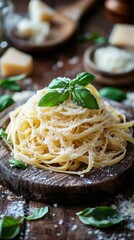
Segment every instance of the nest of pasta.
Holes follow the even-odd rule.
[[[88,87],[92,93],[96,98],[99,105],[99,109],[94,109],[83,108],[73,102],[70,98],[68,99],[58,106],[50,107],[38,107],[38,103],[41,98],[48,91],[47,87],[39,91],[23,105],[10,113],[10,123],[5,131],[12,142],[12,151],[15,159],[20,159],[26,163],[43,169],[58,172],[77,174],[81,174],[88,173],[93,167],[98,168],[115,164],[123,159],[126,153],[127,142],[134,142],[129,128],[133,126],[134,122],[126,122],[126,117],[120,112],[112,107],[101,99],[96,89],[92,85],[88,85]]]

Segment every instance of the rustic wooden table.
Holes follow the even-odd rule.
[[[134,223],[134,216],[131,208],[134,203],[133,187],[132,186],[124,193],[120,193],[112,198],[102,202],[92,204],[72,206],[63,206],[56,203],[52,204],[48,204],[29,201],[23,198],[23,196],[17,196],[5,187],[0,186],[0,217],[7,215],[11,215],[17,218],[32,211],[34,208],[49,205],[49,213],[46,218],[32,222],[25,221],[22,227],[20,235],[16,239],[23,240],[52,240],[57,239],[61,240],[64,239],[73,240],[71,239],[80,240],[105,240],[109,239],[114,240],[130,240],[134,239],[134,231],[132,230]],[[74,37],[70,43],[63,48],[58,50],[58,51],[47,54],[42,53],[40,56],[34,56],[34,72],[31,78],[23,82],[23,89],[36,90],[42,88],[48,84],[50,80],[57,76],[67,76],[72,78],[79,72],[84,71],[83,64],[83,54],[86,49],[92,43],[88,42],[84,43],[77,43]],[[81,223],[76,215],[77,212],[87,207],[97,206],[98,205],[115,205],[118,209],[125,217],[125,221],[123,224],[106,229],[102,229],[102,230],[85,225]],[[103,6],[103,1],[99,1],[83,18],[80,24],[79,33],[99,31],[102,35],[107,37],[113,25],[107,18]],[[28,1],[14,1],[15,5],[18,12],[25,13]],[[72,1],[64,1],[57,0],[53,1],[46,1],[55,7],[57,7],[60,3],[67,3]],[[134,86],[130,86],[125,87],[126,91],[134,90]],[[102,86],[95,84],[98,89]]]

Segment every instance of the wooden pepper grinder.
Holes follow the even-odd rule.
[[[111,20],[115,22],[119,22],[134,23],[134,0],[105,0],[105,7],[109,16]]]

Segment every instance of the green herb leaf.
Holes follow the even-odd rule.
[[[20,91],[21,89],[21,88],[17,83],[16,85],[15,81],[11,81],[3,80],[4,81],[0,81],[0,87],[7,89],[9,89],[15,91]]]
[[[128,97],[126,97],[126,93],[120,89],[119,88],[111,87],[104,87],[106,88],[102,88],[100,91],[100,95],[103,97],[107,97],[105,98],[111,99],[116,101],[120,101],[119,102],[124,100]]]
[[[22,80],[25,78],[26,78],[27,74],[23,73],[25,74],[22,74],[14,76],[8,78],[8,81],[14,81],[12,82],[16,81],[14,82]]]
[[[23,79],[28,75],[24,73],[25,74],[22,74],[14,76],[3,78],[0,79],[0,82],[5,81],[13,81],[13,82],[22,80]]]
[[[72,96],[74,101],[79,105],[85,108],[94,109],[99,109],[99,106],[96,99],[91,93],[89,90],[83,87],[76,87],[78,88],[74,88],[72,91]]]
[[[15,218],[8,216],[6,216],[2,219],[0,219],[0,239],[12,239],[14,238],[19,234],[20,230],[20,220],[14,219]]]
[[[49,85],[47,86],[51,89],[64,88],[68,88],[69,86],[69,82],[72,81],[68,78],[63,77],[62,79],[62,77],[58,77],[58,78],[53,79]]]
[[[24,219],[28,220],[30,221],[39,219],[45,216],[48,212],[48,207],[43,207],[45,208],[38,208],[34,210],[32,214],[26,217],[21,218],[23,219],[18,220],[14,218],[9,216],[5,216],[4,218],[0,219],[0,239],[12,239],[16,237],[17,237],[17,236],[20,232],[20,225],[23,223]]]
[[[111,226],[119,223],[123,221],[123,218],[121,214],[112,208],[107,206],[99,206],[101,207],[92,208],[88,208],[82,211],[77,213],[77,215],[82,222],[87,225],[95,226],[101,228],[103,228]]]
[[[97,102],[95,98],[88,89],[84,88],[87,85],[93,81],[95,77],[91,74],[87,72],[82,72],[84,73],[79,73],[74,80],[71,81],[69,78],[59,78],[61,77],[52,80],[52,81],[49,85],[49,87],[51,90],[41,98],[38,104],[39,107],[44,107],[49,106],[51,107],[59,105],[61,103],[62,103],[71,95],[74,101],[81,106],[85,108],[96,109],[100,108],[99,107]]]
[[[43,96],[40,100],[38,104],[39,107],[44,107],[49,106],[51,107],[56,106],[65,101],[69,96],[69,91],[62,89],[58,88],[60,89],[54,90],[52,90]]]
[[[6,143],[11,144],[12,143],[10,139],[8,139],[8,136],[2,128],[0,128],[0,138],[2,138]]]
[[[38,208],[33,211],[32,214],[26,217],[25,218],[25,219],[30,221],[40,219],[45,216],[48,212],[48,207],[43,207],[45,208]]]
[[[77,85],[82,86],[86,86],[92,82],[95,78],[93,75],[87,72],[85,72],[77,74],[76,78],[73,80],[72,79],[71,85],[73,86]]]
[[[22,168],[23,169],[27,168],[27,164],[20,160],[16,159],[10,159],[9,162],[10,166],[18,168]]]
[[[2,96],[0,96],[0,113],[2,111],[13,104],[14,102],[14,101],[10,95],[6,94]]]
[[[102,36],[101,36],[99,32],[94,32],[92,33],[88,32],[84,34],[82,34],[77,36],[76,40],[79,42],[86,42],[91,41],[98,44],[101,44],[106,42],[106,39]]]
[[[15,91],[20,91],[21,89],[21,88],[17,83],[16,85],[16,81],[19,81],[23,79],[28,75],[24,74],[20,74],[20,75],[9,77],[0,79],[0,87],[7,89],[9,89]]]

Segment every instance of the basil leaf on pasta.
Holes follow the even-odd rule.
[[[52,90],[43,96],[40,100],[38,104],[39,107],[44,107],[49,106],[51,107],[56,106],[65,101],[69,96],[69,91],[62,89],[55,89],[57,90]]]
[[[82,72],[84,73],[78,73],[76,77],[72,82],[72,85],[86,86],[92,82],[95,78],[96,77],[91,74],[87,72]]]
[[[49,85],[47,86],[51,89],[64,88],[68,88],[69,86],[69,82],[72,81],[68,78],[63,77],[62,79],[62,77],[58,77],[58,78],[53,79]]]
[[[99,106],[96,99],[91,93],[89,90],[83,87],[76,87],[78,88],[74,88],[72,91],[72,96],[74,101],[79,105],[85,108],[94,109],[99,109]]]

